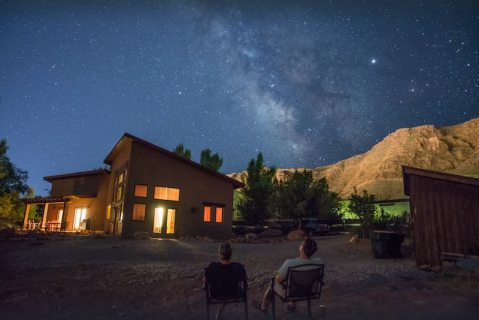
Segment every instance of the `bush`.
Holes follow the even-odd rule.
[[[246,234],[247,232],[248,234],[248,230],[246,226],[233,226],[233,232],[234,232],[236,236],[241,236]]]

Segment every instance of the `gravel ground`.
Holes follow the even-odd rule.
[[[95,239],[85,236],[66,236],[44,241],[0,241],[0,311],[14,319],[66,319],[109,319],[118,317],[132,319],[203,319],[205,314],[204,294],[200,287],[203,270],[211,261],[217,261],[219,243],[208,243],[189,240],[124,240],[114,237]],[[406,257],[401,259],[372,259],[369,241],[362,241],[358,244],[349,243],[349,235],[315,237],[318,244],[318,251],[315,256],[322,258],[325,264],[325,285],[321,302],[327,306],[328,317],[338,319],[369,319],[376,316],[399,319],[406,313],[413,318],[445,318],[453,316],[458,319],[477,319],[479,308],[474,302],[475,296],[463,292],[462,283],[448,283],[434,274],[418,270],[407,247],[402,248]],[[260,299],[268,282],[286,258],[298,257],[299,242],[285,242],[272,244],[233,244],[234,252],[233,260],[245,264],[250,286],[249,299]],[[242,306],[227,306],[224,319],[238,319],[243,317]],[[283,319],[301,319],[305,316],[304,309],[291,315],[281,309],[278,316]],[[263,319],[264,315],[260,314],[249,303],[250,319]],[[318,312],[319,303],[313,305],[313,314]]]

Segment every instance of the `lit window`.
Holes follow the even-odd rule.
[[[108,220],[110,219],[111,209],[111,205],[108,205],[106,215],[106,219]]]
[[[176,210],[172,209],[168,209],[167,220],[167,228],[166,233],[169,234],[173,234],[175,229],[175,220]]]
[[[215,221],[218,223],[222,223],[223,221],[223,208],[219,207],[216,207],[216,212]]]
[[[135,185],[135,192],[134,196],[139,197],[147,197],[147,186],[145,185]]]
[[[209,206],[205,206],[204,209],[204,221],[206,222],[210,222],[211,220],[211,207]]]
[[[158,208],[155,208],[155,212],[154,227],[153,232],[156,233],[161,233],[162,223],[163,222],[164,208],[160,208],[162,207]]]
[[[123,186],[119,188],[118,187],[117,194],[117,200],[118,200],[122,199],[123,191]]]
[[[159,187],[155,187],[155,190],[154,199],[166,200],[175,201],[179,201],[179,196],[180,190],[176,188]]]
[[[118,183],[122,183],[123,181],[123,177],[124,177],[123,173],[119,175],[121,176],[118,177]]]
[[[78,207],[76,208],[75,209],[74,222],[73,226],[74,230],[79,230],[81,226],[81,224],[86,215],[86,208],[84,207]]]
[[[146,205],[144,204],[139,204],[135,203],[133,206],[133,213],[132,220],[139,221],[144,221],[145,219],[145,213]]]

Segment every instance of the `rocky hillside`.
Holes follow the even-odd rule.
[[[435,127],[431,125],[400,129],[389,135],[367,152],[328,166],[312,169],[314,178],[318,179],[326,177],[331,190],[339,193],[343,198],[347,198],[356,186],[358,191],[365,190],[375,195],[378,200],[404,198],[402,179],[402,166],[407,166],[479,178],[479,117],[461,124],[448,127]],[[277,176],[282,179],[296,169],[278,169]],[[236,173],[229,176],[239,180],[241,173]]]

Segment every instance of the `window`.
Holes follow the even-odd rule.
[[[216,223],[222,223],[223,221],[223,208],[219,207],[216,207],[216,214],[215,219]]]
[[[135,185],[135,191],[134,196],[139,197],[147,197],[147,186],[145,185]]]
[[[153,232],[156,233],[161,233],[162,226],[163,222],[164,208],[158,207],[160,208],[155,208],[155,212],[154,227]]]
[[[106,219],[108,220],[110,219],[111,209],[111,205],[108,205],[106,215]]]
[[[144,221],[145,219],[145,212],[146,206],[147,205],[143,204],[134,203],[133,207],[133,211],[132,220],[137,221]]]
[[[179,194],[180,190],[176,188],[159,187],[155,187],[155,190],[154,199],[166,200],[175,201],[179,201]]]
[[[118,183],[122,183],[123,181],[124,174],[122,173],[121,173],[118,178]]]
[[[206,222],[210,222],[211,220],[211,207],[209,206],[205,206],[204,209],[204,221]]]
[[[78,230],[81,228],[81,224],[86,215],[86,207],[76,207],[75,210],[74,221],[73,226],[74,230]]]
[[[167,226],[166,233],[169,234],[173,234],[175,229],[175,220],[176,210],[172,209],[168,209],[167,220]]]
[[[115,200],[119,200],[122,199],[123,193],[123,188],[125,187],[121,186],[122,187],[118,188],[117,193],[117,199]]]

